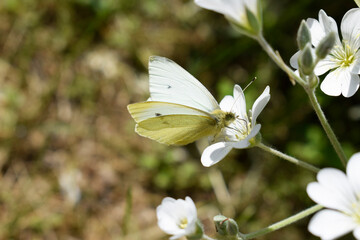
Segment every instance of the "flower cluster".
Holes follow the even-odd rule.
[[[335,33],[335,45],[329,54],[323,59],[318,62],[315,67],[314,72],[317,75],[322,75],[329,71],[330,71],[323,81],[320,86],[321,90],[326,94],[332,96],[338,96],[341,94],[346,97],[352,97],[359,88],[360,80],[358,74],[360,74],[360,8],[355,8],[348,11],[344,16],[341,23],[341,27],[342,40],[340,40],[336,23],[334,19],[330,17],[321,9],[319,13],[319,20],[309,18],[306,22],[310,30],[311,36],[311,42],[314,47],[317,47],[322,40],[328,33],[333,32]],[[298,62],[299,52],[297,52],[290,60],[291,67],[299,68]]]

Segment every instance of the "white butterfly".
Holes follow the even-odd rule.
[[[168,145],[185,145],[203,137],[210,136],[216,136],[224,128],[233,122],[237,118],[233,112],[226,112],[220,109],[219,105],[209,91],[194,77],[181,67],[171,60],[163,57],[151,56],[149,62],[150,88],[150,98],[145,102],[136,103],[128,105],[128,110],[136,122],[136,132],[141,135]]]

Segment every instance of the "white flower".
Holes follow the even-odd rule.
[[[67,200],[71,205],[75,205],[80,200],[81,196],[81,190],[79,184],[81,182],[82,176],[81,172],[79,170],[75,168],[70,168],[72,169],[67,169],[62,171],[58,179],[60,187]]]
[[[356,153],[351,158],[348,163],[346,171],[347,175],[345,175],[342,171],[331,168],[321,169],[317,175],[318,182],[310,183],[307,187],[307,192],[310,198],[319,204],[329,209],[322,210],[315,214],[308,227],[311,233],[323,239],[334,239],[352,231],[356,239],[360,239],[360,153]]]
[[[213,140],[215,143],[207,147],[202,154],[201,159],[202,164],[207,167],[214,165],[225,157],[231,150],[233,148],[241,149],[251,147],[252,143],[254,143],[254,137],[260,132],[261,125],[256,123],[257,118],[268,102],[270,98],[270,89],[268,85],[261,95],[256,99],[250,112],[250,119],[248,116],[246,110],[246,103],[244,94],[240,86],[236,85],[234,86],[233,96],[225,96],[223,100],[220,103],[220,108],[226,112],[233,112],[236,116],[236,120],[228,126]]]
[[[197,212],[196,207],[194,203],[190,197],[186,197],[185,200],[179,199],[176,200],[167,196],[157,208],[158,225],[160,229],[169,234],[174,236],[170,237],[171,240],[180,238],[184,236],[190,236],[196,233],[197,227],[196,223],[197,219]]]
[[[360,53],[359,49],[360,45],[360,8],[355,8],[348,11],[343,17],[340,28],[343,40],[341,42],[340,40],[336,23],[334,19],[326,15],[324,11],[320,9],[319,16],[319,21],[312,18],[307,19],[307,24],[311,33],[311,42],[313,46],[317,47],[320,42],[328,33],[333,32],[336,34],[336,40],[335,45],[329,54],[325,59],[319,61],[314,70],[315,75],[321,75],[331,70],[329,74],[325,78],[321,84],[320,89],[326,94],[332,96],[338,96],[341,94],[346,97],[351,97],[358,90],[360,81],[358,74],[360,74]],[[299,53],[298,51],[290,60],[291,66],[298,69],[298,63],[297,61]]]
[[[261,23],[261,8],[260,3],[256,0],[195,0],[195,3],[201,7],[210,10],[220,13],[224,15],[232,21],[250,30],[252,28],[246,13],[246,9],[250,10],[257,20]]]

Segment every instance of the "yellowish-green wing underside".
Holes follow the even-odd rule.
[[[210,117],[201,116],[197,115],[171,115],[161,116],[150,118],[140,122],[136,126],[136,132],[142,136],[152,139],[164,144],[171,145],[185,145],[195,141],[203,137],[217,134],[220,130],[217,126],[216,121]]]
[[[138,123],[142,121],[147,119],[165,115],[175,115],[177,114],[188,115],[211,116],[210,114],[201,110],[197,109],[187,106],[179,104],[164,102],[150,101],[146,101],[148,102],[143,102],[131,104],[128,105],[128,109],[134,120]]]

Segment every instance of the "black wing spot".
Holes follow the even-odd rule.
[[[169,85],[168,84],[167,89],[170,89],[172,87]]]
[[[163,114],[157,113],[155,113],[155,116],[158,117],[162,115]]]

